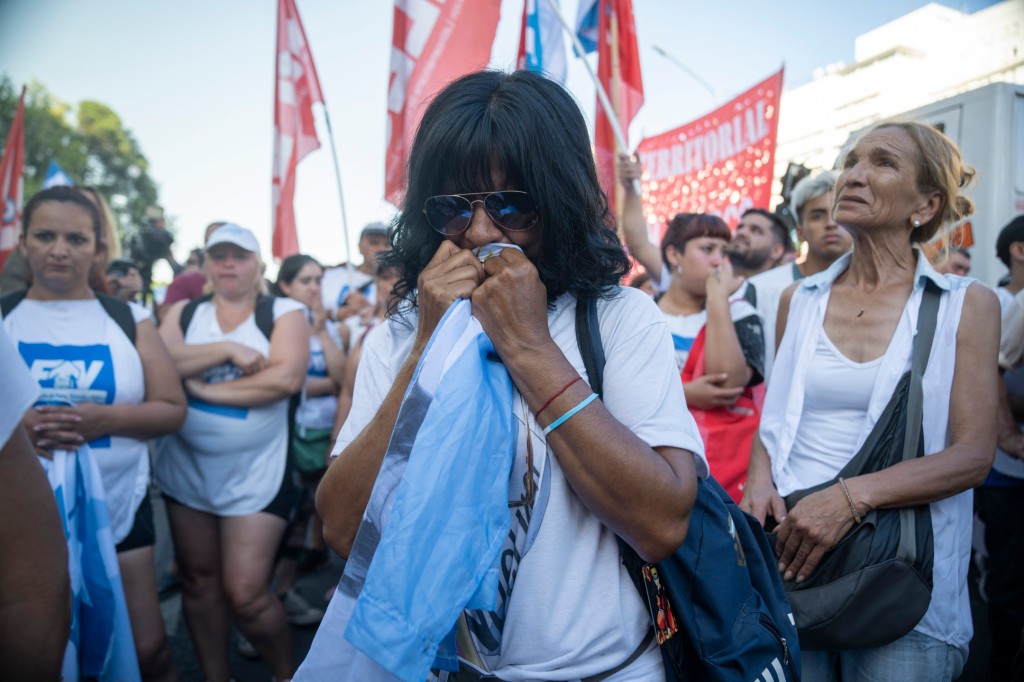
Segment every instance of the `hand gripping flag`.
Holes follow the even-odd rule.
[[[455,670],[454,624],[463,608],[493,610],[498,602],[499,556],[512,519],[508,508],[509,479],[516,443],[512,411],[512,382],[477,321],[471,315],[471,301],[462,298],[451,306],[433,334],[404,397],[392,435],[341,580],[307,656],[294,678],[298,682],[326,682],[344,677],[372,682],[425,679],[430,667]]]
[[[17,244],[18,236],[18,225],[23,194],[24,150],[24,106],[25,90],[23,87],[0,162],[0,199],[2,211],[0,215],[0,269],[4,264],[7,257]]]
[[[103,484],[88,446],[83,446],[76,451],[55,451],[52,461],[42,461],[55,495],[68,546],[70,583],[72,595],[72,625],[62,668],[63,680],[96,680],[100,682],[133,682],[141,679],[136,657],[132,632],[122,585]]]
[[[321,146],[316,131],[312,108],[314,102],[323,104],[324,100],[311,54],[294,0],[278,0],[275,99],[275,128],[273,174],[273,222],[272,255],[279,259],[299,252],[293,204],[295,189],[297,164],[307,155]]]
[[[554,81],[564,84],[566,78],[567,66],[562,27],[558,18],[553,12],[548,0],[525,0],[517,64],[517,68],[543,73]]]

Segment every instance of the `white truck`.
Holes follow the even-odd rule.
[[[965,191],[975,203],[975,212],[968,220],[973,238],[971,276],[993,286],[1008,272],[995,255],[995,243],[1000,230],[1015,216],[1024,212],[1024,85],[1000,82],[987,85],[917,108],[897,117],[921,120],[933,124],[958,144],[966,163],[976,169],[975,182]],[[855,138],[861,131],[850,137]]]

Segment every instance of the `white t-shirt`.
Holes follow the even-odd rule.
[[[165,493],[188,507],[220,516],[241,516],[259,512],[271,502],[280,488],[287,461],[288,435],[287,422],[288,398],[258,407],[243,407],[216,405],[189,397],[186,422],[178,433],[163,437],[158,443],[154,467],[155,481]],[[185,335],[185,344],[199,344],[233,341],[257,350],[265,356],[269,354],[270,342],[256,325],[254,314],[231,332],[223,332],[217,320],[214,302],[204,301],[198,305]],[[204,371],[203,377],[206,382],[230,381],[242,377],[242,372],[230,362]],[[282,316],[306,308],[301,302],[282,297],[274,299],[273,318],[275,322]]]
[[[490,668],[503,680],[570,680],[602,673],[619,665],[634,652],[650,628],[650,619],[621,561],[616,536],[584,506],[565,477],[531,412],[526,415],[535,455],[535,478],[540,484],[532,510],[514,514],[504,553],[498,611],[469,613],[470,628]],[[604,402],[609,412],[651,447],[666,446],[694,451],[698,475],[707,476],[707,467],[698,430],[686,407],[664,319],[649,297],[636,289],[620,289],[615,299],[598,301],[600,333],[607,361],[604,371]],[[415,313],[392,319],[366,337],[356,382],[352,412],[343,427],[333,452],[340,452],[366,427],[381,405],[413,343],[416,327]],[[581,376],[586,374],[575,336],[575,299],[567,294],[559,298],[547,317],[552,337]],[[642,657],[607,682],[659,679],[663,673],[660,654],[653,643]],[[526,432],[520,399],[516,391],[512,403],[519,436],[512,479],[521,479],[526,457]]]
[[[706,309],[689,315],[674,315],[662,311],[672,338],[677,368],[675,375],[679,375],[686,363],[694,341],[706,324],[707,318]],[[730,315],[734,323],[756,316],[756,311],[748,302],[734,295],[730,300]]]
[[[748,286],[752,287],[756,296],[756,303],[755,307],[762,320],[765,343],[765,351],[764,360],[766,382],[770,377],[771,369],[774,363],[776,343],[776,327],[779,302],[782,294],[786,288],[803,277],[795,263],[788,263],[751,277],[747,282]]]
[[[21,422],[23,416],[35,401],[41,390],[26,367],[7,334],[4,326],[0,324],[0,374],[4,379],[4,409],[0,411],[0,449],[7,443],[15,429]]]
[[[144,369],[136,348],[118,325],[107,313],[97,299],[57,301],[23,299],[4,321],[4,326],[40,388],[39,400],[65,403],[138,404],[145,400]],[[136,512],[146,494],[150,469],[146,442],[133,438],[105,435],[89,443],[105,489],[115,545],[124,539],[131,530]],[[138,304],[129,303],[135,322],[151,319],[150,312]]]
[[[373,275],[364,273],[351,265],[346,264],[325,270],[321,284],[322,303],[324,310],[330,310],[341,306],[350,292],[354,290],[362,291],[372,305],[376,303],[376,288]]]
[[[295,424],[297,428],[306,429],[332,429],[338,403],[337,395],[325,395],[309,398],[304,390],[295,414]],[[328,376],[327,364],[320,335],[310,332],[310,360],[307,373],[307,378],[323,378]],[[329,336],[339,349],[344,345],[338,329],[338,324],[327,320],[325,326]]]

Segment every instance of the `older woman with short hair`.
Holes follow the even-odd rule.
[[[936,273],[918,247],[972,211],[971,202],[959,192],[973,174],[953,142],[928,125],[912,122],[883,122],[865,133],[846,156],[836,187],[835,222],[853,234],[855,249],[821,273],[791,286],[781,298],[778,322],[779,350],[765,405],[759,439],[755,439],[743,506],[763,521],[769,516],[779,523],[777,549],[785,579],[805,580],[828,552],[870,511],[928,505],[934,538],[933,583],[929,608],[913,630],[890,643],[864,650],[803,651],[804,680],[953,680],[961,672],[973,630],[966,583],[972,523],[972,488],[983,483],[995,451],[999,306],[993,292],[969,279]],[[909,367],[919,308],[927,285],[939,291],[939,303],[934,341],[923,379],[923,455],[828,485],[804,497],[787,511],[783,496],[832,481],[868,437],[900,378]]]

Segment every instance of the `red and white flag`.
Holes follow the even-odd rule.
[[[636,31],[631,0],[599,0],[598,47],[598,78],[609,97],[624,135],[628,135],[628,126],[643,104],[644,98]],[[608,115],[598,100],[596,107],[595,124],[595,155],[600,181],[609,201],[610,209],[615,211],[615,167],[616,141]]]
[[[2,200],[2,216],[0,216],[0,268],[2,268],[9,254],[16,246],[18,241],[20,212],[23,196],[24,150],[24,103],[25,91],[23,87],[0,162],[0,200]]]
[[[278,0],[275,100],[275,128],[273,174],[273,225],[272,254],[274,258],[281,259],[299,252],[293,203],[298,162],[321,146],[316,131],[312,108],[314,102],[323,104],[324,100],[309,47],[294,0]]]
[[[401,206],[407,185],[406,163],[416,128],[429,99],[448,83],[464,74],[484,68],[488,64],[500,14],[501,0],[395,0],[388,96],[388,124],[386,158],[385,198],[395,206]]]

